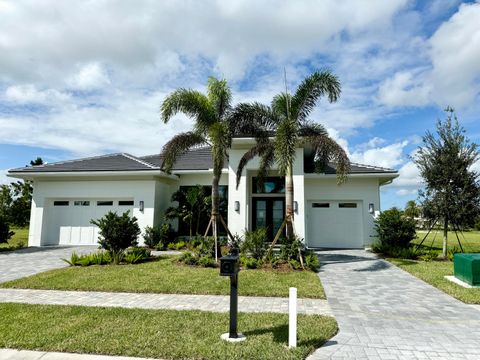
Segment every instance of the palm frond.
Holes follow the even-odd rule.
[[[318,123],[310,122],[304,122],[300,128],[299,129],[299,135],[300,137],[304,137],[320,135],[328,136],[328,133],[324,126]]]
[[[304,141],[312,145],[315,150],[315,163],[317,172],[321,170],[329,162],[333,162],[336,166],[337,183],[340,184],[345,182],[350,169],[350,161],[344,149],[334,140],[327,135],[312,135],[304,138]]]
[[[281,116],[282,120],[285,119],[291,119],[292,117],[291,108],[292,98],[290,94],[285,93],[282,93],[275,95],[272,101],[271,107],[273,111]]]
[[[289,120],[285,119],[277,126],[276,134],[274,139],[275,155],[276,162],[278,166],[278,169],[281,175],[285,175],[291,167],[295,160],[295,154],[297,145],[298,137],[298,123],[294,120]]]
[[[300,122],[305,120],[314,108],[319,98],[327,95],[330,102],[336,102],[341,92],[341,86],[338,77],[330,72],[329,70],[324,70],[322,71],[318,71],[305,78],[299,86],[291,101],[292,115],[300,121]]]
[[[175,135],[170,141],[165,144],[162,151],[163,159],[161,167],[165,172],[170,172],[178,157],[180,156],[193,147],[198,146],[204,145],[208,145],[208,144],[205,138],[197,133],[193,132],[188,132]]]
[[[199,132],[204,133],[207,128],[215,121],[215,113],[209,100],[205,95],[195,90],[179,88],[166,97],[162,103],[160,112],[162,121],[166,123],[175,115],[178,113],[183,113],[189,117],[196,119],[196,127]]]
[[[270,141],[266,140],[265,142],[258,143],[247,151],[241,158],[237,168],[236,175],[236,188],[238,189],[240,182],[243,170],[248,163],[257,156],[261,156],[261,157],[269,152],[273,152],[273,145]]]
[[[259,170],[258,168],[257,179],[257,186],[259,186],[263,187],[264,181],[268,175],[268,171],[270,170],[273,165],[275,161],[275,154],[274,147],[272,146],[268,146],[261,156]]]
[[[258,133],[263,136],[266,133],[274,130],[279,121],[278,116],[270,107],[257,102],[251,103],[239,103],[232,111],[228,119],[229,125],[232,130],[235,134],[250,135],[256,137]]]
[[[231,106],[232,93],[225,79],[219,80],[214,77],[209,77],[208,82],[208,87],[207,92],[209,101],[213,108],[215,112],[217,119],[221,119],[224,118],[225,114],[230,110]]]

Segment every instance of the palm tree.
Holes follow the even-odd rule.
[[[166,172],[170,172],[178,157],[190,149],[203,146],[211,146],[213,165],[211,223],[216,244],[215,257],[218,258],[217,233],[217,225],[219,217],[223,224],[224,222],[219,213],[219,183],[225,158],[231,143],[231,132],[229,126],[228,115],[231,109],[231,92],[226,80],[219,80],[210,76],[208,83],[206,95],[196,90],[180,88],[174,91],[165,98],[161,106],[161,119],[166,124],[176,113],[183,113],[195,120],[194,130],[178,134],[163,146],[163,160],[162,167]]]
[[[237,170],[237,188],[240,181],[243,170],[247,163],[258,155],[260,159],[259,179],[264,178],[271,167],[276,163],[280,175],[285,177],[285,193],[286,209],[285,218],[287,229],[287,238],[291,238],[294,234],[293,229],[293,166],[296,148],[308,143],[313,149],[313,155],[311,162],[317,172],[321,172],[330,160],[335,162],[338,183],[344,182],[350,167],[350,163],[347,154],[338,143],[331,139],[323,126],[307,119],[322,96],[327,96],[330,102],[336,102],[341,92],[339,79],[328,70],[315,72],[304,79],[292,96],[286,92],[275,95],[270,107],[258,103],[238,104],[232,113],[231,120],[239,131],[245,132],[256,137],[256,145],[246,152],[240,161]]]

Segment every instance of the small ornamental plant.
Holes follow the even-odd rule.
[[[110,254],[114,264],[118,264],[123,260],[124,252],[127,248],[137,246],[138,242],[138,237],[141,232],[135,217],[129,217],[129,210],[121,215],[110,211],[102,218],[95,220],[91,220],[91,224],[98,226],[100,230],[98,242],[101,248],[105,250]]]

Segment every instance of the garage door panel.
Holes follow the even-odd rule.
[[[93,219],[98,219],[102,217],[110,211],[116,212],[121,214],[129,210],[131,215],[133,212],[133,200],[120,200],[130,205],[119,205],[119,199],[52,199],[47,209],[46,217],[48,222],[46,237],[48,244],[75,245],[94,245],[98,243],[98,235],[99,229],[89,222]],[[98,206],[99,203],[105,206]]]
[[[309,247],[344,248],[363,248],[363,222],[362,201],[328,201],[322,200],[309,203],[308,232],[308,243]]]

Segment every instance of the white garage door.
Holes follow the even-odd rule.
[[[132,199],[54,199],[49,202],[46,211],[46,221],[45,244],[76,245],[96,245],[98,241],[98,228],[90,223],[90,219],[98,219],[105,215],[108,211],[113,211],[121,214],[128,210],[133,214],[133,207],[134,203]]]
[[[339,248],[363,248],[363,226],[362,201],[311,201],[308,205],[309,209],[308,226],[308,247]]]

